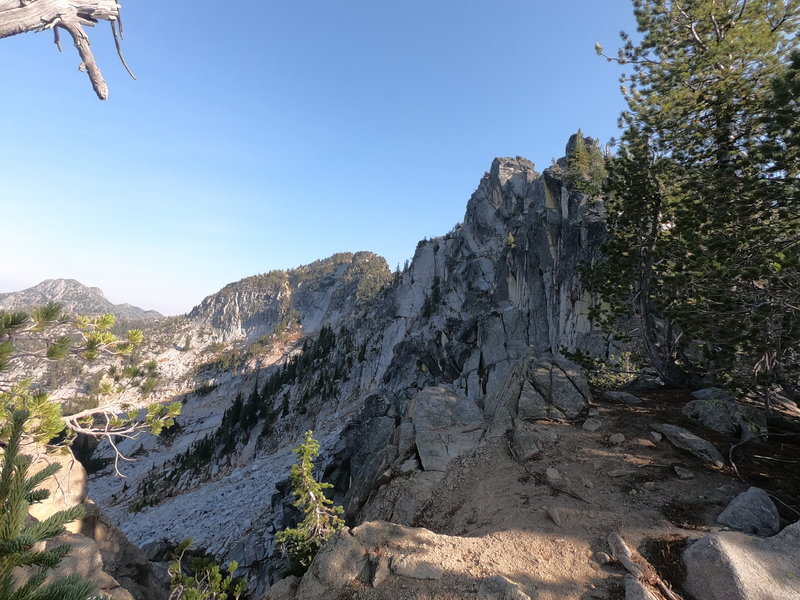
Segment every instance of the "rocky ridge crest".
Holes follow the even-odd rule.
[[[23,290],[6,293],[0,293],[0,309],[7,310],[16,310],[39,306],[51,301],[60,303],[67,312],[84,315],[113,314],[119,319],[127,321],[144,321],[162,319],[163,315],[153,310],[145,310],[127,303],[119,304],[114,304],[108,301],[100,288],[86,286],[74,279],[48,279],[32,287]]]

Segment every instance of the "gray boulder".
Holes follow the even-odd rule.
[[[367,551],[355,537],[349,528],[345,528],[338,532],[323,546],[315,557],[309,569],[299,583],[296,593],[297,600],[315,600],[319,598],[329,597],[330,592],[340,590],[348,584],[360,578],[368,568]]]
[[[514,366],[509,375],[488,394],[485,400],[485,413],[497,419],[512,417],[520,419],[548,419],[561,420],[572,419],[584,412],[592,398],[587,381],[579,367],[570,361],[546,353],[541,355],[530,355],[522,359]]]
[[[685,405],[683,412],[686,416],[712,430],[729,435],[739,435],[744,441],[767,431],[765,414],[755,407],[740,405],[728,397],[720,395],[706,397],[696,398]],[[710,391],[717,388],[709,388]]]
[[[717,522],[737,531],[762,536],[773,536],[780,530],[780,521],[779,514],[775,505],[764,490],[756,487],[752,487],[735,497],[718,517]]]
[[[711,534],[690,546],[684,551],[683,558],[686,568],[685,588],[696,598],[704,600],[800,600],[800,521],[786,527],[781,533],[769,538],[759,538],[736,532],[720,532]]]
[[[626,575],[624,580],[625,584],[625,600],[658,600],[658,597],[646,588],[643,583],[631,575]]]
[[[412,420],[415,432],[415,443],[424,471],[445,471],[449,461],[476,446],[483,434],[483,417],[481,411],[473,401],[458,395],[451,388],[441,387],[430,387],[422,390],[416,395],[410,406],[408,415]]]
[[[723,457],[716,448],[709,442],[699,437],[685,429],[674,425],[656,423],[651,426],[651,429],[663,434],[672,445],[678,448],[689,452],[715,468],[722,468],[725,464]]]

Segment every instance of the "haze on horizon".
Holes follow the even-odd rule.
[[[108,299],[170,314],[184,313],[229,282],[277,268],[292,268],[341,251],[369,250],[385,257],[392,268],[410,258],[419,239],[444,234],[462,219],[468,199],[495,156],[527,156],[542,170],[563,153],[568,136],[578,130],[606,142],[617,133],[616,119],[624,104],[618,88],[618,68],[594,55],[595,41],[611,50],[618,45],[618,30],[635,30],[631,4],[570,0],[557,5],[516,0],[497,5],[476,0],[431,3],[415,0],[392,6],[360,2],[258,3],[248,8],[248,22],[215,31],[213,41],[197,35],[218,23],[218,4],[202,0],[187,14],[180,5],[145,0],[123,7],[126,35],[123,50],[139,80],[130,80],[116,57],[109,30],[93,30],[93,48],[110,86],[110,100],[97,101],[71,47],[59,55],[46,34],[29,34],[3,40],[0,80],[6,105],[18,107],[2,115],[4,182],[0,203],[4,213],[7,257],[0,265],[0,292],[18,291],[50,278],[72,278],[103,291]]]

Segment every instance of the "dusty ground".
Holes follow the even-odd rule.
[[[690,454],[673,448],[666,440],[655,441],[649,424],[660,421],[683,426],[713,442],[726,458],[730,446],[739,440],[719,435],[693,424],[679,412],[687,398],[684,392],[662,390],[638,394],[644,402],[636,406],[608,402],[598,395],[594,405],[604,426],[594,433],[581,430],[582,420],[572,424],[538,423],[528,425],[550,439],[539,456],[524,463],[527,469],[513,459],[503,438],[490,440],[451,464],[443,480],[433,484],[432,496],[406,524],[425,528],[441,536],[428,536],[423,531],[391,542],[395,549],[417,554],[442,568],[442,578],[408,583],[398,580],[377,590],[353,589],[348,597],[441,599],[474,596],[481,578],[503,574],[533,598],[544,600],[623,598],[623,570],[617,563],[606,564],[601,553],[610,553],[606,536],[618,531],[627,542],[645,555],[677,592],[682,593],[680,553],[687,542],[720,528],[714,519],[734,496],[755,484],[776,496],[784,526],[800,517],[800,437],[775,438],[768,444],[753,443],[739,448],[734,456],[743,481],[729,467],[719,472],[708,468]],[[548,468],[557,470],[562,479],[550,479],[586,501],[577,500],[546,485]],[[411,481],[399,479],[392,482],[402,502],[411,495]],[[689,469],[695,477],[681,480],[673,469],[676,465]],[[613,445],[607,438],[621,432],[627,441]]]

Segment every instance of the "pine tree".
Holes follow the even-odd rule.
[[[9,415],[10,433],[2,462],[2,470],[0,474],[0,598],[7,600],[85,600],[93,593],[94,585],[75,576],[69,576],[44,584],[49,570],[57,566],[70,550],[69,545],[63,544],[49,550],[37,551],[33,549],[36,543],[54,537],[63,531],[65,524],[83,516],[83,506],[77,506],[56,513],[41,522],[29,522],[27,518],[29,505],[43,500],[48,497],[49,491],[35,488],[59,469],[59,464],[52,464],[30,477],[26,476],[32,459],[19,454],[20,446],[28,415],[26,411],[18,410]],[[13,568],[20,567],[39,567],[23,586],[19,586],[13,573]]]
[[[650,361],[670,383],[686,384],[705,374],[732,379],[739,387],[767,389],[775,380],[775,373],[799,350],[798,311],[791,310],[791,295],[784,282],[796,268],[798,199],[768,194],[762,182],[772,167],[759,148],[770,135],[767,115],[774,110],[773,80],[785,70],[800,19],[800,0],[689,0],[633,0],[641,41],[636,45],[623,33],[624,46],[615,60],[631,66],[632,72],[622,78],[629,108],[621,117],[626,130],[606,188],[611,239],[606,249],[607,262],[589,277],[605,301],[618,302],[625,293],[635,303]],[[688,345],[700,345],[689,354]]]
[[[290,559],[292,572],[300,575],[307,570],[319,549],[333,534],[345,525],[341,517],[344,509],[340,506],[333,506],[333,502],[325,496],[324,490],[331,488],[331,484],[318,482],[313,475],[314,459],[319,455],[319,444],[313,437],[313,432],[309,430],[304,435],[304,441],[293,450],[299,459],[291,468],[292,493],[298,498],[293,504],[304,514],[303,520],[295,527],[277,533],[276,539],[286,550]]]
[[[190,560],[186,560],[185,555],[192,542],[191,537],[181,542],[175,550],[168,571],[171,581],[170,592],[170,600],[239,600],[246,591],[247,583],[245,579],[232,577],[239,565],[236,561],[230,561],[224,571],[216,562],[209,558],[193,556]]]

